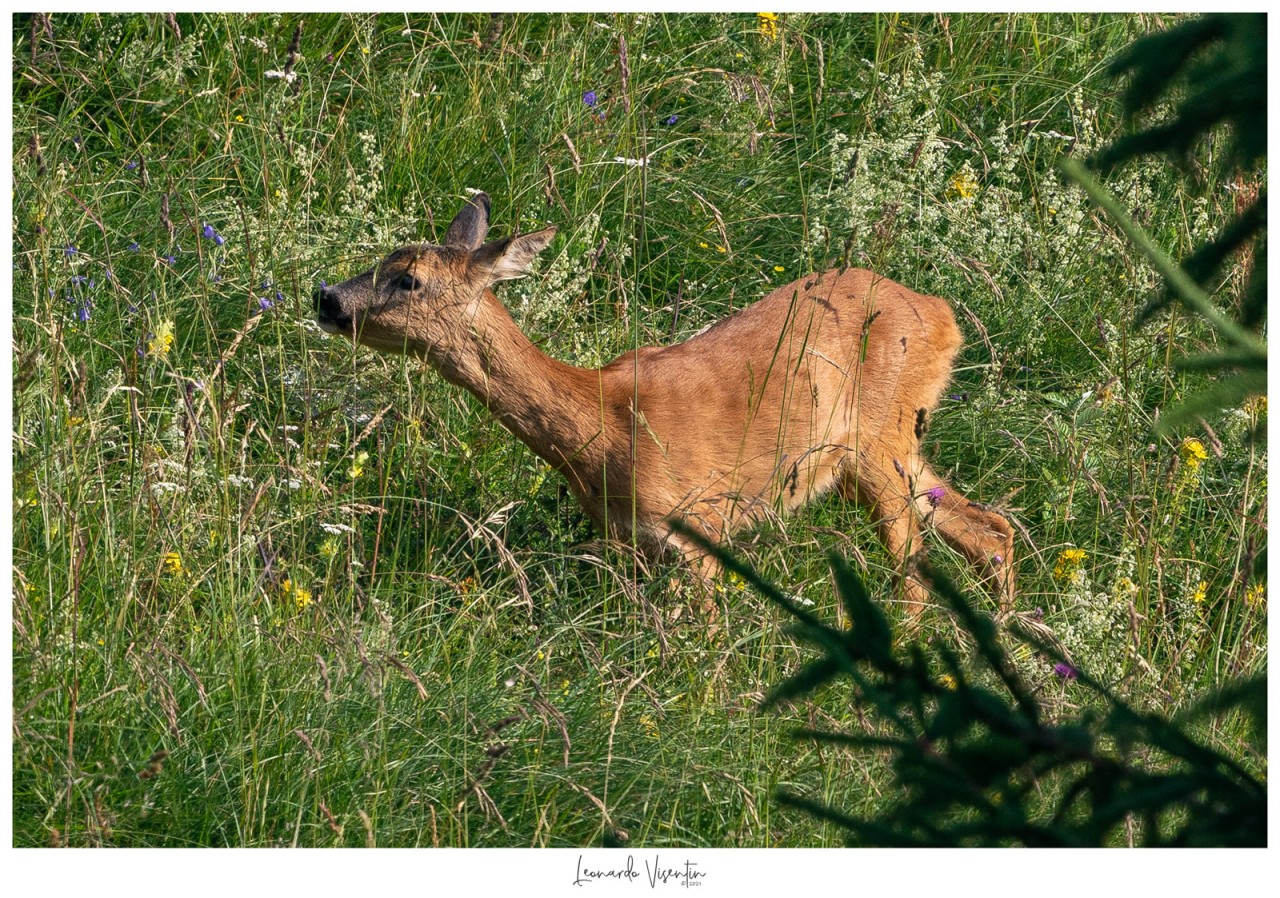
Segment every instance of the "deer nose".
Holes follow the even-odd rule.
[[[340,302],[334,292],[323,284],[313,292],[313,306],[318,318],[329,321],[339,321],[345,317]]]

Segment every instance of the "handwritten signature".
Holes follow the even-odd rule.
[[[636,869],[634,856],[627,855],[625,867],[601,868],[585,865],[583,856],[579,855],[576,874],[573,885],[578,886],[610,880],[632,883],[641,880],[647,881],[651,889],[661,885],[679,885],[686,888],[700,886],[707,873],[697,870],[694,862],[686,860],[682,866],[663,866],[656,854],[651,864],[646,858],[643,873]]]

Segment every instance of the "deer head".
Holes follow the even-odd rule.
[[[433,361],[446,361],[469,337],[488,310],[486,301],[496,304],[489,291],[496,282],[523,277],[534,257],[548,245],[556,233],[555,227],[485,243],[489,222],[490,199],[482,192],[470,199],[449,226],[443,246],[424,244],[400,247],[369,270],[345,282],[316,289],[313,298],[318,324],[327,332],[344,335],[354,341],[380,351],[415,354]]]

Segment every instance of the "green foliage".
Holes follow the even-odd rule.
[[[1193,159],[1193,150],[1222,131],[1216,162],[1223,179],[1235,178],[1234,187],[1240,193],[1236,213],[1212,240],[1205,241],[1180,263],[1191,282],[1204,289],[1220,273],[1225,261],[1248,245],[1252,263],[1237,302],[1239,319],[1246,328],[1257,329],[1266,316],[1266,193],[1259,167],[1265,161],[1267,136],[1267,14],[1207,14],[1136,41],[1113,60],[1109,69],[1114,77],[1128,77],[1122,100],[1126,115],[1135,120],[1161,103],[1173,103],[1174,109],[1155,123],[1118,138],[1094,156],[1093,165],[1107,173],[1144,154],[1166,153],[1183,162]],[[1176,294],[1185,296],[1185,289],[1169,281],[1167,288],[1140,313],[1140,322],[1166,306]]]
[[[831,557],[833,580],[851,627],[846,631],[821,621],[726,551],[713,550],[724,564],[797,619],[794,634],[821,654],[771,691],[762,706],[773,710],[847,679],[847,702],[868,712],[860,731],[797,729],[795,738],[888,757],[895,780],[883,790],[895,798],[869,816],[858,816],[784,788],[777,792],[777,800],[840,827],[849,845],[892,847],[994,846],[1065,847],[1103,846],[1124,841],[1140,846],[1266,846],[1267,804],[1265,783],[1237,761],[1190,734],[1203,721],[1237,713],[1247,718],[1261,756],[1265,756],[1266,682],[1264,675],[1236,682],[1175,717],[1138,710],[1088,674],[1070,665],[1048,645],[1025,634],[1023,641],[1056,663],[1055,675],[1034,685],[1024,680],[994,623],[979,612],[945,577],[926,571],[971,645],[968,661],[943,644],[929,656],[917,643],[899,646],[882,609],[871,600],[861,579],[838,554]],[[1087,705],[1083,715],[1063,714],[1050,699],[1054,692],[1070,692],[1071,702]]]

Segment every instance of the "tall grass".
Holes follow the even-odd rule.
[[[966,493],[1008,509],[1019,528],[1020,612],[1050,629],[1069,657],[1139,704],[1173,705],[1232,674],[1265,668],[1265,589],[1247,578],[1265,526],[1266,453],[1243,438],[1265,405],[1234,412],[1171,440],[1150,435],[1156,414],[1200,383],[1169,360],[1213,338],[1177,312],[1143,330],[1130,325],[1157,281],[1054,166],[1105,141],[1120,126],[1101,64],[1158,18],[1078,15],[782,15],[773,29],[755,15],[120,15],[17,17],[14,42],[14,832],[19,845],[817,845],[839,839],[822,823],[770,803],[780,784],[857,813],[881,807],[883,768],[785,739],[795,724],[857,726],[858,710],[820,701],[758,714],[762,694],[803,661],[781,615],[725,580],[713,626],[689,577],[673,564],[645,570],[622,548],[599,545],[561,482],[469,399],[412,363],[325,338],[311,322],[310,291],[359,271],[398,242],[436,239],[471,188],[494,196],[494,233],[562,228],[537,275],[500,294],[547,353],[594,365],[635,346],[679,339],[801,274],[844,262],[868,266],[954,303],[967,337],[954,387],[930,430],[931,456]],[[891,610],[891,566],[862,515],[834,502],[749,536],[741,547],[771,579],[835,616],[824,550],[850,555]],[[1185,250],[1211,231],[1250,184],[1186,183],[1152,162],[1108,183],[1169,251]],[[1029,681],[1073,701],[1043,658],[1017,656]],[[941,611],[925,619],[926,636],[950,643],[955,630]],[[1230,724],[1214,735],[1229,752],[1246,751]]]

